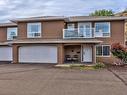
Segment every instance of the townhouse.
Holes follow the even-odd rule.
[[[48,63],[55,64],[74,63],[78,63],[89,64],[99,62],[109,63],[113,63],[115,59],[110,52],[111,44],[116,43],[120,43],[125,46],[125,25],[127,17],[111,16],[113,17],[100,17],[78,16],[69,17],[53,16],[45,16],[43,17],[35,17],[29,18],[15,19],[10,21],[13,23],[1,23],[0,26],[0,62],[19,63]]]

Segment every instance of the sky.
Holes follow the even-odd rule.
[[[96,11],[94,10],[106,9],[110,9],[114,11],[114,12],[118,12],[123,11],[126,7],[127,9],[127,0],[0,0],[0,23],[7,22],[11,19],[20,18],[32,17],[37,16],[76,16],[74,15],[78,16],[89,15],[89,13]]]

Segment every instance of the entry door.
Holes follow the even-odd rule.
[[[92,47],[90,46],[84,46],[83,49],[83,62],[92,62]]]
[[[79,32],[83,37],[88,38],[92,37],[92,36],[91,23],[80,23],[78,24]]]

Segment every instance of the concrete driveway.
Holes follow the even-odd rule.
[[[52,66],[37,64],[1,64],[0,67],[0,95],[127,95],[127,86],[118,78],[111,72],[105,69],[104,70],[88,71],[84,71],[67,69],[63,69],[53,68]]]
[[[124,66],[120,67],[121,66],[117,67],[113,67],[109,68],[109,72],[110,71],[118,78],[127,86],[127,64],[126,66],[122,67]]]

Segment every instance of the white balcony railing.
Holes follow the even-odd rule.
[[[95,36],[94,37],[95,32],[94,34],[95,29],[93,28],[76,28],[72,29],[63,29],[63,38],[94,38]]]

